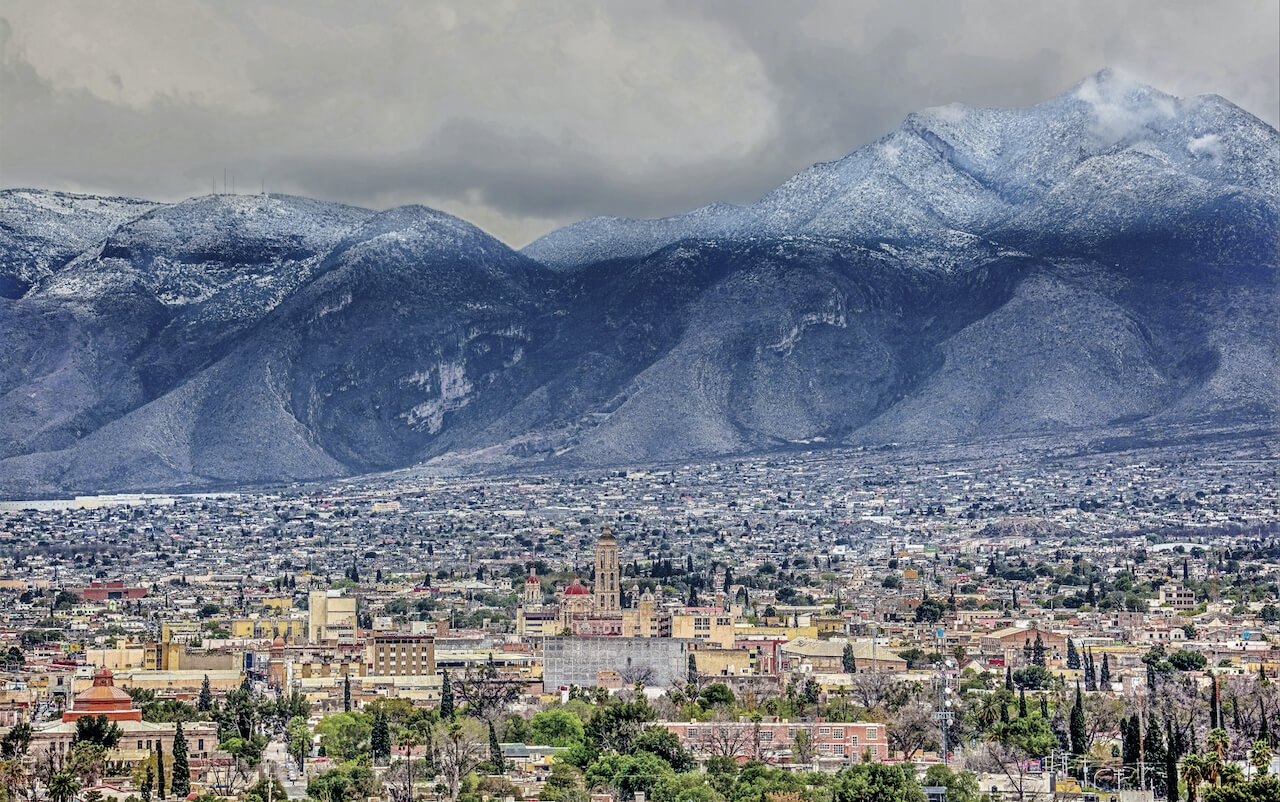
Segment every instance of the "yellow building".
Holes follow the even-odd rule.
[[[717,646],[722,649],[732,649],[735,639],[734,619],[729,613],[713,608],[686,608],[685,610],[673,613],[671,619],[671,637],[679,639],[689,639]]]
[[[340,590],[315,590],[310,592],[308,599],[308,624],[307,637],[310,642],[317,643],[328,641],[336,641],[340,643],[354,643],[356,626],[356,598],[342,596]]]

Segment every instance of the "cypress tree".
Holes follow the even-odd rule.
[[[1171,722],[1166,721],[1166,738],[1167,746],[1165,754],[1165,782],[1167,802],[1178,802],[1179,795],[1178,756],[1177,751],[1174,747],[1174,739]]]
[[[1041,634],[1037,633],[1033,647],[1033,657],[1032,661],[1035,665],[1044,666],[1046,662],[1046,651]]]
[[[349,673],[344,675],[343,694],[343,707],[345,713],[351,713],[351,688],[350,677]]]
[[[1103,689],[1109,689],[1111,680],[1111,673],[1109,663],[1109,655],[1104,653],[1101,666],[1100,680],[1100,684]]]
[[[139,787],[140,796],[143,802],[151,802],[154,783],[154,771],[152,766],[149,761],[145,766],[144,778]]]
[[[1122,760],[1124,768],[1132,773],[1136,772],[1141,756],[1140,722],[1138,716],[1134,716],[1122,722]]]
[[[1007,700],[1001,697],[1000,718],[1002,724],[1010,724],[1010,717]]]
[[[489,738],[490,758],[495,774],[503,774],[506,770],[505,762],[493,722],[489,721]]]
[[[1079,654],[1073,639],[1068,638],[1067,643],[1066,664],[1068,669],[1078,670],[1081,666]]]
[[[391,742],[389,728],[386,718],[382,715],[378,715],[372,724],[370,740],[370,749],[373,760],[376,764],[380,761],[385,762],[389,760],[391,752]]]
[[[199,712],[209,712],[212,708],[212,695],[209,677],[206,673],[203,678],[196,706]]]
[[[1011,693],[1014,691],[1014,686],[1011,675],[1011,667],[1006,666],[1005,690]]]
[[[446,668],[443,672],[443,677],[441,697],[439,708],[440,717],[442,721],[449,721],[453,720],[456,714],[454,703],[454,695],[451,681],[448,670]]]
[[[1040,696],[1040,716],[1048,721],[1049,716],[1047,700],[1047,694],[1042,693]]]
[[[1260,717],[1260,724],[1258,740],[1271,744],[1271,737],[1264,700],[1260,697],[1259,699]]]
[[[1069,732],[1072,753],[1076,755],[1083,755],[1087,747],[1082,695],[1079,683],[1077,683],[1075,698],[1069,717]]]
[[[187,745],[180,721],[176,723],[173,745],[173,759],[174,763],[172,774],[171,789],[175,797],[181,799],[186,797],[190,792],[190,772],[187,751]]]
[[[156,779],[157,785],[157,793],[158,799],[165,800],[165,775],[163,745],[162,741],[157,738],[157,748],[156,752],[157,760],[157,775]]]
[[[1210,729],[1217,729],[1222,727],[1219,688],[1217,676],[1211,673],[1211,681],[1212,683],[1210,705]]]
[[[1147,766],[1148,776],[1152,777],[1152,789],[1158,792],[1163,790],[1163,773],[1165,769],[1166,756],[1163,739],[1153,710],[1149,710],[1147,716],[1146,732],[1143,742],[1143,759]]]
[[[1025,692],[1025,689],[1019,689],[1019,718],[1026,718],[1028,714]]]

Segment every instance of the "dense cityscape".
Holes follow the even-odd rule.
[[[199,495],[114,495],[0,504],[0,742],[5,802],[306,797],[324,802],[364,799],[722,802],[855,802],[859,800],[1276,800],[1275,717],[1280,711],[1280,502],[1271,458],[1258,456],[1253,433],[1225,430],[1173,444],[1137,441],[1104,450],[1027,439],[933,451],[899,448],[806,452],[640,471],[458,479],[406,472],[348,482]]]

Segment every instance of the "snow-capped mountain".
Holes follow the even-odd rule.
[[[1225,216],[1275,214],[1280,190],[1280,161],[1275,130],[1215,94],[1180,100],[1108,69],[1102,71],[1058,97],[1027,109],[992,109],[953,104],[910,115],[896,131],[838,161],[813,165],[748,207],[717,205],[659,220],[592,218],[551,233],[525,247],[524,253],[562,271],[608,258],[645,255],[672,243],[695,238],[813,236],[920,245],[937,243],[949,250],[966,237],[983,237],[1006,241],[1055,239],[1055,244],[1102,241],[1142,228],[1183,220],[1189,214],[1223,209]]]
[[[1075,433],[1101,427],[1243,422],[1273,427],[1277,405],[1277,255],[1280,243],[1280,134],[1216,95],[1180,99],[1106,71],[1047,102],[1025,109],[936,108],[915,114],[888,135],[838,161],[812,166],[749,206],[714,205],[660,221],[594,218],[551,233],[517,253],[468,223],[421,206],[372,211],[284,196],[211,196],[168,205],[21,190],[0,194],[0,261],[11,278],[0,302],[0,336],[10,356],[0,364],[0,494],[11,496],[79,491],[210,486],[337,476],[422,464],[442,469],[621,465],[827,444],[954,441],[1031,433]]]

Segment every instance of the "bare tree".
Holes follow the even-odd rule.
[[[1037,789],[1029,787],[1034,780],[1027,771],[1028,754],[1019,748],[996,740],[989,740],[981,744],[976,751],[967,755],[966,768],[979,773],[983,772],[1004,775],[1020,802],[1031,802],[1042,799],[1048,799],[1048,795],[1039,793]]]
[[[384,775],[382,780],[393,802],[412,802],[414,782],[428,776],[428,770],[427,761],[420,759],[415,760],[411,759],[398,759],[393,762]]]
[[[698,728],[702,736],[694,745],[695,749],[706,755],[714,756],[737,757],[744,755],[752,737],[748,728],[737,721],[736,717],[724,711],[718,711],[713,721]]]
[[[887,736],[890,746],[895,750],[903,753],[903,759],[909,762],[920,750],[938,746],[937,726],[933,720],[933,708],[922,700],[916,700],[901,708],[894,716],[887,728]]]
[[[436,769],[448,790],[451,802],[457,801],[462,780],[480,763],[487,757],[487,731],[474,721],[456,721],[446,727],[442,727],[436,732],[433,745]]]
[[[891,675],[884,672],[866,672],[852,675],[850,689],[850,693],[856,702],[866,708],[873,708],[882,707],[885,703],[896,682]]]
[[[454,681],[454,688],[457,698],[466,705],[465,709],[468,714],[476,718],[487,720],[499,716],[519,698],[524,688],[524,681],[518,677],[502,673],[491,658],[485,664],[468,668],[462,678]]]

